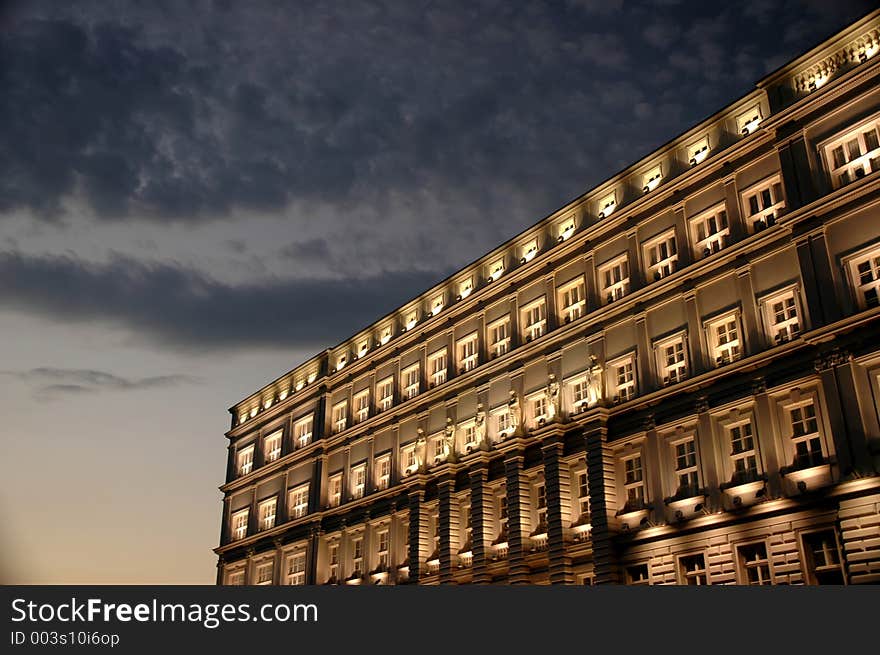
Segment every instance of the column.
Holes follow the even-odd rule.
[[[677,270],[683,269],[692,263],[693,259],[693,251],[690,243],[688,225],[683,205],[679,205],[674,209],[675,221],[675,235],[678,258]]]
[[[614,584],[619,582],[619,574],[616,556],[612,542],[612,530],[615,514],[618,508],[614,457],[607,440],[607,414],[601,410],[585,427],[584,435],[586,444],[588,481],[590,497],[594,570],[597,584]]]
[[[487,342],[486,327],[485,312],[480,312],[478,319],[477,336],[478,334],[478,345],[477,352],[479,365],[489,361]]]
[[[802,132],[786,143],[778,144],[777,147],[786,199],[786,204],[789,211],[796,209],[810,202],[818,197],[809,163],[804,136]]]
[[[752,393],[754,400],[754,413],[755,421],[754,430],[761,461],[760,465],[767,475],[768,494],[769,498],[776,498],[782,496],[782,480],[778,470],[785,465],[784,453],[777,441],[773,425],[773,412],[770,399],[767,393],[766,380],[762,377],[756,377],[752,383]],[[726,444],[725,449],[730,447]]]
[[[844,306],[848,314],[853,312],[851,296],[840,289],[835,283],[830,255],[825,234],[813,234],[809,240],[812,263],[817,285],[821,291],[819,295],[823,319],[825,324],[833,323],[843,317]]]
[[[868,439],[871,432],[869,421],[876,420],[873,398],[868,379],[862,366],[850,359],[836,367],[837,380],[844,415],[848,424],[848,432],[853,455],[854,470],[858,473],[876,473],[868,446]]]
[[[306,557],[306,585],[316,585],[320,583],[318,577],[318,558],[321,541],[322,532],[319,525],[311,526],[309,533]]]
[[[527,533],[531,507],[528,481],[523,470],[523,455],[521,450],[515,450],[508,453],[504,459],[506,482],[506,491],[508,515],[508,554],[509,580],[510,584],[526,584],[530,582],[529,577],[530,570],[524,559],[528,543]]]
[[[747,236],[748,232],[740,211],[739,196],[736,182],[734,176],[724,180],[725,200],[725,207],[727,214],[730,233],[730,241],[735,242],[740,240]],[[725,247],[729,244],[725,243]]]
[[[424,504],[424,491],[421,487],[410,490],[408,497],[409,511],[409,580],[417,585],[426,572],[426,560],[429,554],[428,550],[431,537],[428,527],[428,516]]]
[[[230,511],[231,497],[226,495],[223,500],[222,520],[220,534],[220,543],[225,544],[229,543],[231,539],[231,513]]]
[[[453,574],[454,568],[457,564],[457,554],[459,539],[459,528],[458,509],[455,505],[455,477],[447,472],[438,481],[439,511],[438,515],[439,525],[439,538],[440,580],[441,584],[453,584]]]
[[[590,313],[601,307],[601,303],[598,294],[596,278],[596,270],[594,258],[592,252],[588,252],[584,258],[585,280],[586,308],[586,313]]]
[[[255,573],[253,563],[255,554],[255,550],[253,547],[249,547],[246,551],[245,580],[244,578],[244,585],[253,585],[255,582]]]
[[[754,287],[751,272],[751,268],[749,264],[736,269],[736,284],[741,303],[743,328],[746,338],[746,346],[743,350],[743,357],[760,352],[765,340],[760,337],[758,323]]]
[[[656,363],[649,340],[645,312],[641,312],[635,316],[635,331],[637,351],[636,361],[638,389],[639,395],[643,395],[659,387],[657,378]]]
[[[688,355],[692,378],[693,377],[707,370],[707,365],[705,355],[707,348],[704,332],[700,318],[696,300],[696,290],[688,289],[683,292],[688,329]]]
[[[275,522],[276,526],[285,523],[289,519],[288,498],[288,483],[289,469],[286,469],[284,475],[284,481],[282,489],[279,492],[276,504],[276,518]]]
[[[628,260],[630,284],[630,292],[633,292],[645,286],[645,278],[641,261],[637,229],[627,232],[628,245],[627,249],[628,253]]]
[[[712,455],[716,450],[715,442],[713,436],[712,424],[708,399],[704,396],[700,396],[695,404],[695,411],[697,415],[697,432],[696,436],[697,444],[701,457],[703,485],[708,491],[710,507],[721,508],[723,504],[719,485],[726,480],[719,479],[719,471],[715,464],[715,459]]]
[[[273,544],[275,548],[275,555],[273,565],[273,578],[272,585],[279,586],[283,584],[283,575],[282,571],[283,567],[282,539],[278,538],[273,539]]]
[[[858,422],[858,413],[851,417],[844,416],[844,408],[841,398],[841,389],[838,383],[838,377],[835,369],[837,365],[847,363],[850,355],[834,350],[822,354],[816,359],[814,367],[820,378],[821,384],[828,413],[828,419],[831,429],[831,434],[826,436],[826,443],[833,443],[840,477],[845,478],[853,474],[855,467],[854,453],[850,441],[849,431],[852,425]]]
[[[545,279],[546,310],[547,318],[547,332],[555,330],[559,324],[559,319],[557,311],[556,286],[555,283],[555,274],[550,274]]]
[[[455,331],[451,329],[447,331],[447,380],[450,380],[456,376],[458,371],[457,364],[457,356],[454,332]]]
[[[313,472],[309,490],[309,513],[320,512],[322,505],[322,500],[325,496],[325,491],[324,486],[325,482],[324,475],[324,469],[327,457],[322,451],[316,454],[313,466]]]
[[[549,574],[551,584],[572,584],[574,580],[571,568],[571,561],[566,552],[566,531],[572,521],[571,508],[570,476],[567,467],[560,462],[564,449],[564,433],[557,433],[547,437],[542,445],[547,511]]]
[[[487,571],[488,550],[492,539],[492,527],[494,523],[493,511],[494,507],[491,492],[487,485],[488,477],[487,463],[477,463],[469,470],[471,523],[472,535],[472,579],[475,584],[485,584],[492,581]]]
[[[518,303],[517,295],[515,293],[509,298],[510,308],[509,312],[510,322],[510,349],[512,350],[521,345],[523,341],[519,326],[520,322]]]

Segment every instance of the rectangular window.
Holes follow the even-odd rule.
[[[501,440],[510,434],[513,430],[512,418],[508,406],[504,406],[494,411],[493,410],[492,415],[495,421],[495,425],[497,440]]]
[[[762,114],[759,105],[755,105],[755,106],[737,116],[737,131],[744,136],[753,132],[758,126],[762,119]]]
[[[499,279],[504,273],[505,268],[504,264],[504,260],[503,258],[496,261],[489,266],[489,274],[486,280],[491,283],[492,282]]]
[[[785,211],[785,201],[780,176],[775,176],[751,187],[742,193],[742,204],[746,221],[749,231],[753,233],[774,225],[777,218]]]
[[[647,265],[647,279],[656,281],[671,274],[677,270],[678,257],[674,229],[644,244],[644,251],[645,261]]]
[[[287,581],[287,585],[305,585],[305,578],[306,556],[305,552],[296,552],[288,558]]]
[[[477,367],[478,363],[478,334],[475,332],[458,341],[457,346],[459,358],[459,367],[460,373],[465,373]]]
[[[390,486],[391,476],[391,458],[390,453],[377,458],[375,463],[376,479],[376,487],[380,490],[386,489]]]
[[[328,547],[328,556],[330,580],[337,582],[339,574],[339,543],[331,543]]]
[[[542,336],[546,331],[546,304],[544,296],[523,308],[522,313],[523,334],[526,342],[530,342]]]
[[[488,328],[491,357],[495,358],[499,357],[510,351],[510,320],[508,316],[505,317],[491,324]]]
[[[340,473],[332,476],[328,479],[328,503],[331,508],[340,506],[342,499],[342,474]]]
[[[458,299],[462,300],[469,296],[472,292],[474,287],[473,282],[473,278],[469,277],[459,283],[459,290]]]
[[[655,348],[657,359],[658,372],[664,386],[677,383],[688,377],[688,366],[687,345],[683,333],[656,343]]]
[[[630,286],[629,272],[627,255],[623,254],[615,259],[599,267],[598,272],[602,294],[607,304],[624,297],[629,292]]]
[[[307,483],[290,490],[289,503],[289,507],[290,515],[292,519],[302,518],[308,514],[309,504],[309,484]]]
[[[559,288],[558,293],[558,302],[560,310],[560,314],[564,323],[568,323],[576,320],[585,314],[585,284],[583,276],[567,283]]]
[[[824,146],[823,150],[825,160],[833,186],[836,189],[872,173],[880,169],[880,138],[878,138],[878,125],[877,120],[873,119]]]
[[[447,381],[447,352],[445,348],[430,355],[428,359],[428,366],[430,374],[430,383],[432,388],[441,385]]]
[[[538,249],[537,239],[532,239],[521,247],[521,263],[524,264],[532,260],[537,255]]]
[[[368,419],[370,413],[369,394],[369,390],[367,389],[356,394],[353,399],[355,410],[354,422],[357,424],[362,422]]]
[[[273,497],[259,503],[258,507],[259,525],[261,530],[268,530],[275,527],[277,501],[277,497]]]
[[[253,469],[254,445],[249,445],[238,452],[237,457],[237,468],[239,476],[243,476],[249,474]]]
[[[345,430],[347,426],[347,400],[334,405],[332,412],[333,430],[335,435]]]
[[[403,395],[403,400],[408,400],[414,398],[419,394],[420,388],[420,372],[419,365],[416,364],[404,370],[401,375],[402,379]]]
[[[431,453],[434,463],[438,463],[446,460],[446,454],[445,441],[443,435],[439,435],[431,440]]]
[[[389,409],[393,406],[393,378],[389,377],[377,383],[377,395],[379,399],[379,405],[380,411],[385,411]]]
[[[733,312],[724,316],[714,319],[706,324],[707,339],[711,356],[717,366],[721,366],[740,359],[742,355],[741,331],[738,313]]]
[[[357,537],[352,540],[352,577],[359,577],[363,575],[363,537]]]
[[[662,170],[661,165],[657,165],[646,173],[643,177],[643,193],[647,194],[658,186],[662,180]]]
[[[641,455],[631,456],[623,460],[624,470],[624,480],[625,500],[624,511],[635,511],[644,509],[646,496],[645,491],[645,482],[643,476]]]
[[[689,585],[708,585],[708,573],[706,568],[704,555],[701,553],[679,557],[679,569],[682,584]]]
[[[728,426],[727,431],[730,444],[730,456],[733,474],[731,482],[735,485],[748,483],[757,480],[759,476],[758,462],[752,420],[748,420]]]
[[[377,533],[377,568],[382,571],[387,570],[389,566],[389,529],[380,529]]]
[[[476,427],[475,422],[471,421],[462,426],[463,434],[463,444],[465,452],[471,452],[477,448]]]
[[[541,394],[531,399],[532,414],[533,420],[535,425],[541,425],[543,421],[545,421],[547,417],[548,405],[548,400],[545,394],[542,392]]]
[[[822,465],[825,461],[818,419],[814,400],[811,398],[786,408],[791,439],[794,449],[794,468],[801,469]]]
[[[785,342],[795,338],[802,330],[799,314],[799,307],[796,289],[788,289],[782,292],[761,300],[760,304],[766,332],[770,343],[777,344]]]
[[[230,572],[227,577],[226,585],[230,586],[243,586],[244,584],[245,576],[244,571],[239,570],[239,571]]]
[[[586,471],[582,471],[577,474],[577,487],[578,507],[581,520],[589,518],[590,510],[590,502],[588,486],[588,476]]]
[[[272,462],[280,458],[281,454],[282,436],[283,432],[280,429],[264,438],[264,454],[266,463]]]
[[[841,585],[845,583],[844,574],[837,538],[834,530],[823,530],[802,535],[802,542],[805,560],[807,580],[810,584],[819,585]]]
[[[866,309],[880,305],[880,248],[875,248],[869,251],[864,251],[851,258],[847,262],[848,276],[855,295],[857,304],[860,309]]]
[[[609,385],[612,397],[612,402],[616,404],[625,402],[635,397],[637,393],[637,387],[635,373],[635,359],[633,355],[628,355],[609,362],[607,366],[609,378]]]
[[[691,229],[693,238],[695,258],[706,257],[719,251],[727,245],[729,238],[729,228],[726,210],[722,204],[699,215],[691,220]]]
[[[546,529],[547,505],[546,500],[546,488],[545,484],[541,483],[536,486],[536,508],[537,528],[542,528]]]
[[[313,415],[310,415],[298,421],[294,424],[294,441],[297,447],[301,448],[306,446],[311,442],[313,426]]]
[[[248,531],[249,509],[243,509],[232,514],[231,518],[232,532],[234,540],[240,540],[246,537]]]
[[[270,561],[259,565],[256,568],[256,585],[271,585],[273,581],[273,576],[274,562]]]
[[[742,545],[737,548],[737,556],[740,572],[741,581],[745,584],[754,586],[773,585],[770,569],[770,563],[767,554],[766,544],[762,542],[753,544]]]
[[[366,482],[366,464],[361,464],[351,468],[351,493],[353,499],[358,499],[364,497]]]
[[[402,473],[405,476],[415,473],[418,469],[418,461],[415,444],[411,444],[401,448],[401,465],[403,470]]]
[[[586,408],[590,400],[589,391],[589,384],[587,378],[583,377],[572,381],[570,384],[572,400],[572,412],[576,413]]]
[[[690,498],[699,495],[699,476],[697,462],[695,439],[690,438],[673,444],[675,467],[675,474],[677,487],[674,495],[678,498]]]
[[[649,585],[650,581],[648,564],[640,564],[627,566],[625,570],[626,574],[626,583],[629,585]]]

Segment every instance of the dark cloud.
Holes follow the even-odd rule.
[[[144,339],[187,350],[269,346],[295,346],[319,349],[348,336],[353,326],[364,325],[385,314],[438,279],[433,275],[419,272],[393,273],[371,278],[328,280],[269,280],[235,286],[220,282],[194,270],[171,264],[147,264],[120,257],[101,265],[86,263],[72,257],[38,257],[5,251],[0,254],[0,307],[49,317],[60,322],[104,322],[123,326]],[[61,382],[87,383],[94,387],[135,388],[179,382],[174,376],[130,381],[97,371],[77,371]],[[37,369],[35,375],[67,375],[57,369]]]
[[[88,369],[73,369],[49,367],[39,367],[23,371],[0,371],[0,375],[10,376],[31,384],[37,385],[37,393],[42,396],[76,395],[104,391],[130,391],[177,386],[184,384],[191,384],[199,382],[199,378],[183,374],[174,374],[133,379],[123,377],[103,371]]]

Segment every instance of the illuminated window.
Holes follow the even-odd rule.
[[[460,373],[465,373],[477,367],[478,363],[478,334],[475,332],[468,335],[457,342],[457,347],[459,358],[459,367]]]
[[[508,407],[506,405],[492,411],[492,415],[495,425],[495,433],[498,439],[502,439],[512,433],[514,428],[511,415]]]
[[[585,283],[582,276],[565,284],[558,289],[558,301],[562,318],[564,323],[569,323],[583,316],[585,312]]]
[[[758,105],[753,106],[753,107],[737,116],[737,130],[742,135],[747,135],[753,132],[758,126],[762,119],[762,114]]]
[[[630,291],[630,283],[628,262],[627,255],[623,254],[598,268],[597,270],[601,286],[601,291],[606,303],[610,303],[623,297]]]
[[[624,511],[637,511],[645,508],[645,504],[646,496],[642,465],[641,455],[629,456],[623,460],[625,502]]]
[[[443,309],[445,305],[444,301],[444,297],[441,293],[441,295],[435,297],[431,302],[431,316],[436,315],[440,313]]]
[[[333,427],[334,433],[339,433],[345,430],[347,425],[347,401],[343,401],[333,406],[332,415]]]
[[[679,498],[689,498],[699,495],[700,489],[695,439],[690,437],[672,444],[673,454],[675,465],[675,477],[677,486],[674,497]]]
[[[708,137],[704,137],[704,138],[693,144],[687,148],[687,154],[690,166],[695,166],[703,161],[709,155],[709,142]]]
[[[340,506],[342,499],[342,474],[339,473],[329,477],[328,482],[328,503],[331,508]]]
[[[393,406],[393,377],[389,377],[382,380],[377,383],[377,395],[379,399],[379,405],[380,411],[385,411],[389,409]]]
[[[538,251],[537,239],[533,239],[522,246],[521,251],[521,263],[524,264],[532,260],[536,255]]]
[[[547,504],[546,499],[546,487],[544,483],[540,483],[536,485],[536,515],[537,523],[536,527],[540,529],[542,528],[546,530]]]
[[[309,506],[309,483],[297,486],[290,491],[289,501],[290,515],[292,519],[302,518],[308,514]]]
[[[849,274],[849,279],[854,292],[857,305],[860,309],[866,309],[880,305],[880,247],[875,247],[870,250],[860,252],[846,260],[846,267]]]
[[[546,305],[544,296],[523,308],[522,313],[523,332],[525,336],[525,341],[530,342],[542,336],[546,331]]]
[[[338,581],[339,573],[339,543],[331,543],[328,547],[328,554],[329,572],[330,580],[335,582]]]
[[[662,173],[661,166],[657,165],[649,171],[643,177],[643,192],[646,194],[655,189],[660,183],[662,179]]]
[[[674,230],[671,230],[654,239],[647,242],[644,246],[645,259],[647,266],[647,273],[648,279],[659,280],[671,274],[677,270],[678,256]]]
[[[419,394],[420,388],[420,371],[418,363],[407,368],[401,373],[403,392],[403,399],[408,400],[414,398]]]
[[[729,441],[731,466],[733,472],[731,482],[736,485],[751,482],[757,480],[759,476],[758,460],[752,420],[748,418],[744,420],[727,426],[726,430]]]
[[[405,476],[415,473],[418,469],[418,461],[415,444],[410,444],[401,448],[401,465],[403,470],[402,473]]]
[[[472,276],[459,283],[459,290],[458,299],[462,300],[469,296],[472,292],[474,287]]]
[[[243,570],[239,570],[228,573],[227,578],[226,585],[231,586],[243,586],[245,581],[245,574]]]
[[[352,559],[352,578],[363,576],[363,537],[356,537],[351,541]]]
[[[305,552],[298,552],[288,556],[287,581],[287,585],[305,585],[305,580],[306,556]]]
[[[493,323],[488,326],[489,340],[490,344],[489,349],[493,358],[502,356],[510,351],[510,320],[507,315],[501,319]]]
[[[382,571],[387,570],[389,566],[389,529],[380,529],[377,533],[377,568]]]
[[[390,486],[391,474],[391,458],[390,453],[377,458],[375,463],[376,477],[376,487],[380,490],[386,489]]]
[[[743,353],[742,349],[740,320],[737,312],[733,312],[706,323],[707,339],[711,356],[718,367],[740,359]]]
[[[237,455],[237,468],[239,476],[243,476],[249,474],[253,469],[254,446],[250,445],[239,451]]]
[[[802,546],[804,551],[807,580],[810,584],[819,585],[841,585],[845,583],[844,574],[837,537],[834,530],[823,530],[802,535]]]
[[[616,208],[616,196],[615,191],[601,198],[598,202],[598,218],[601,219],[605,218],[611,215]]]
[[[311,443],[313,426],[313,416],[311,414],[297,421],[294,425],[294,440],[297,447],[304,447]]]
[[[588,486],[588,475],[586,471],[580,471],[577,475],[577,495],[580,518],[588,518],[590,514],[590,502]]]
[[[655,349],[657,360],[658,372],[664,386],[677,383],[685,379],[688,374],[688,365],[687,346],[684,332],[655,343]]]
[[[691,220],[691,229],[694,245],[694,252],[696,257],[706,257],[721,250],[728,244],[729,236],[729,227],[726,209],[721,205],[699,215]]]
[[[753,586],[773,585],[771,574],[770,565],[765,542],[751,544],[742,545],[737,548],[737,556],[740,572],[740,576],[742,583]]]
[[[478,445],[476,437],[476,427],[475,422],[470,421],[462,426],[463,438],[463,444],[465,452],[470,452],[476,449]]]
[[[631,585],[649,585],[650,583],[649,570],[648,563],[628,566],[625,568],[626,578],[626,584]]]
[[[366,482],[366,463],[352,467],[351,472],[351,494],[353,499],[358,499],[364,497]]]
[[[273,581],[273,576],[274,562],[270,560],[270,561],[260,564],[256,567],[256,585],[271,585]]]
[[[489,283],[499,279],[504,273],[505,268],[504,265],[504,260],[503,258],[496,261],[489,266],[489,274],[487,279]]]
[[[767,336],[771,343],[779,344],[795,338],[802,330],[799,314],[799,307],[796,289],[791,288],[772,296],[762,299],[760,303],[761,311]]]
[[[531,398],[532,419],[535,425],[541,425],[543,421],[546,421],[548,409],[548,400],[543,391],[541,393]]]
[[[276,515],[277,497],[273,497],[259,503],[258,507],[259,525],[261,530],[268,530],[275,527]]]
[[[447,352],[445,348],[430,355],[428,359],[428,366],[430,374],[431,387],[436,387],[446,382],[447,378]]]
[[[687,585],[708,585],[708,573],[705,562],[704,554],[700,553],[679,557],[679,571],[681,583]]]
[[[567,240],[575,232],[575,219],[573,216],[565,219],[559,224],[557,232],[557,241],[560,242]]]
[[[574,380],[569,383],[572,401],[571,405],[573,413],[578,413],[581,409],[585,409],[589,403],[590,399],[590,389],[588,380],[585,376]]]
[[[794,469],[802,469],[820,465],[826,461],[822,436],[814,398],[808,397],[785,407],[786,427],[786,432],[790,437],[794,450]]]
[[[750,232],[756,232],[775,224],[776,220],[785,210],[785,200],[782,189],[781,181],[779,176],[775,176],[751,187],[742,193],[742,201],[747,224]]]
[[[415,327],[418,321],[418,310],[414,310],[405,315],[403,320],[404,324],[403,328],[405,332]]]
[[[240,540],[246,537],[248,531],[249,509],[243,509],[232,514],[231,518],[232,532],[234,540]]]
[[[838,188],[872,173],[880,169],[880,138],[878,138],[878,122],[876,118],[863,124],[824,146],[823,151],[827,168],[834,188]]]
[[[282,435],[283,431],[279,430],[264,438],[264,454],[266,463],[272,462],[280,458],[281,454]]]
[[[635,373],[635,360],[634,355],[630,354],[612,361],[607,364],[607,369],[609,377],[609,389],[611,393],[613,404],[625,402],[635,397],[637,393],[637,387]]]
[[[353,402],[355,409],[354,423],[360,423],[368,419],[370,412],[369,389],[366,389],[354,395]]]

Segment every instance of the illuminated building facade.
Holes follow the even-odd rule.
[[[755,90],[348,340],[314,357],[232,408],[217,579],[219,584],[424,584],[447,583],[803,584],[880,582],[880,165],[880,13],[876,11],[759,82]]]

